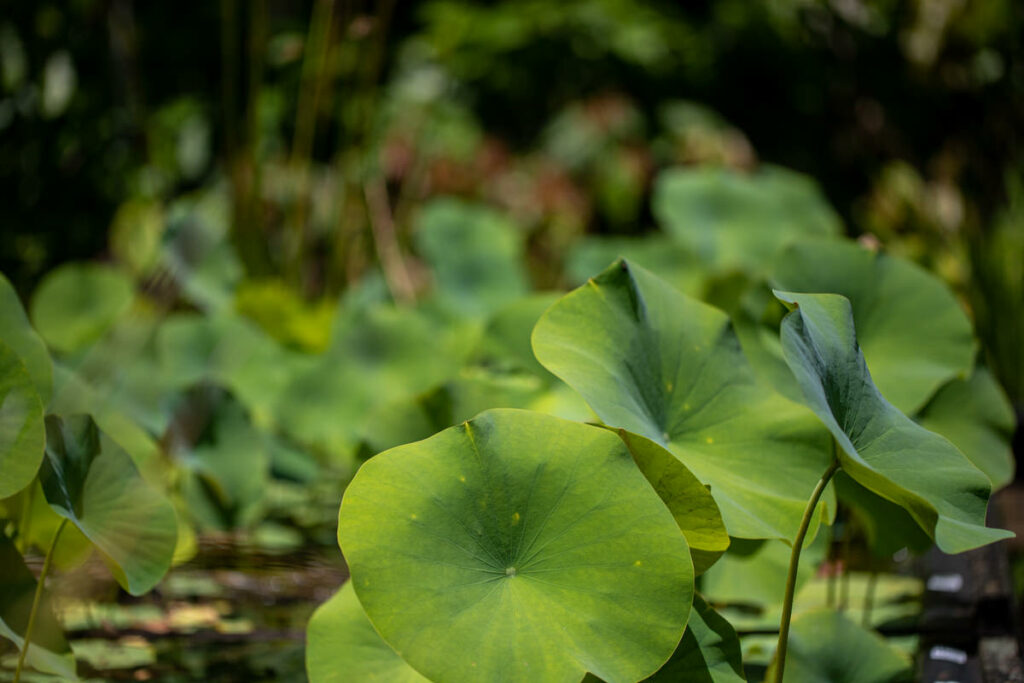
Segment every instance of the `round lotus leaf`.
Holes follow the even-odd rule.
[[[382,640],[367,617],[355,594],[351,582],[347,582],[338,592],[316,610],[310,620],[307,630],[306,667],[311,683],[348,683],[356,680],[362,683],[428,683],[426,679],[412,668]]]
[[[914,415],[940,387],[955,377],[968,375],[973,364],[975,345],[970,321],[951,291],[941,280],[912,262],[866,249],[852,242],[815,240],[795,244],[780,255],[773,279],[779,288],[793,292],[840,294],[850,300],[859,343],[875,384],[888,401],[908,415]]]
[[[29,484],[35,476],[43,457],[45,439],[42,403],[24,363],[9,346],[0,341],[0,498],[11,496]]]
[[[354,588],[373,625],[393,649],[422,674],[435,681],[520,681],[577,683],[588,670],[611,683],[640,680],[656,671],[671,655],[683,634],[693,595],[693,570],[686,541],[671,514],[639,471],[624,443],[611,431],[526,411],[495,409],[420,442],[401,446],[370,459],[359,471],[345,493],[339,516],[339,542],[351,570]]]
[[[47,275],[34,294],[31,303],[31,318],[37,330],[50,346],[60,351],[70,352],[83,348],[101,336],[130,308],[133,298],[133,286],[129,277],[119,270],[106,265],[73,263],[61,266]]]

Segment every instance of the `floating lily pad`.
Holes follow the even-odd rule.
[[[439,680],[531,681],[577,683],[588,670],[613,683],[638,680],[655,672],[672,654],[682,635],[693,595],[693,571],[685,538],[668,510],[638,470],[622,440],[607,430],[525,411],[495,410],[422,441],[390,450],[366,462],[346,490],[339,517],[339,542],[351,569],[355,591],[375,628],[406,661],[426,677]]]
[[[366,683],[427,683],[428,680],[411,667],[380,637],[367,617],[355,594],[351,582],[347,582],[336,594],[316,610],[310,620],[307,630],[306,667],[311,683],[347,683],[351,681]]]
[[[1014,535],[1008,531],[985,528],[985,514],[991,487],[989,479],[946,439],[917,425],[886,400],[875,386],[857,342],[850,302],[843,296],[832,294],[803,294],[776,292],[781,301],[797,306],[783,321],[781,333],[785,357],[804,393],[806,401],[834,436],[841,466],[850,477],[869,490],[905,508],[945,553],[958,553]]]
[[[46,419],[46,457],[39,474],[47,501],[58,514],[72,522],[100,551],[118,582],[131,594],[138,595],[149,591],[169,569],[176,544],[177,523],[173,506],[143,480],[131,458],[111,440],[102,435],[90,416],[79,415],[62,418],[50,415]]]
[[[793,539],[808,499],[830,460],[828,436],[806,408],[784,398],[758,382],[741,349],[727,316],[717,309],[683,295],[644,269],[619,262],[591,281],[562,298],[543,315],[532,334],[535,353],[542,364],[579,392],[605,423],[641,435],[668,449],[705,484],[710,486],[731,537]],[[823,510],[835,510],[828,492]]]
[[[970,373],[976,348],[969,319],[949,288],[938,278],[912,262],[869,250],[849,241],[816,241],[798,242],[780,256],[773,278],[779,289],[795,292],[833,293],[842,295],[850,300],[859,343],[876,386],[889,402],[908,415],[914,415],[940,387],[955,377],[965,377]]]

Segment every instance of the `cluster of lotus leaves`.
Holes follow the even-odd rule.
[[[954,553],[1007,537],[1008,533],[983,526],[991,480],[947,439],[916,424],[876,389],[854,330],[856,310],[842,294],[775,293],[793,309],[781,323],[781,353],[800,401],[769,389],[750,365],[726,313],[684,295],[651,273],[621,261],[551,305],[534,328],[532,346],[539,363],[580,393],[603,423],[597,427],[521,410],[492,410],[419,442],[399,446],[368,460],[348,487],[339,514],[339,542],[351,569],[352,579],[311,621],[307,662],[313,680],[341,680],[357,671],[362,680],[461,680],[610,681],[673,680],[699,669],[716,681],[743,680],[736,634],[694,591],[694,577],[711,566],[729,545],[729,537],[788,540],[794,537],[810,492],[836,457],[848,481],[904,514],[942,549]],[[963,360],[951,349],[943,373],[917,371],[916,390],[897,395],[904,407],[921,408]],[[831,520],[836,501],[831,486],[813,523]],[[901,339],[905,332],[876,321],[874,339]],[[831,633],[849,625],[813,615]],[[901,266],[875,262],[872,267],[906,276]],[[797,622],[795,660],[804,656]],[[960,336],[956,315],[945,331]]]

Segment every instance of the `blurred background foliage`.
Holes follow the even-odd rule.
[[[179,509],[179,562],[212,552],[202,539],[230,532],[265,549],[332,548],[340,491],[360,460],[496,406],[526,407],[580,420],[591,416],[585,403],[536,363],[528,341],[533,322],[556,297],[623,255],[733,314],[751,355],[781,314],[763,286],[788,239],[845,235],[924,265],[949,283],[973,316],[983,356],[1021,416],[1024,397],[1024,5],[1014,0],[647,0],[484,1],[242,0],[196,3],[77,0],[18,3],[7,0],[0,20],[0,263],[54,357],[53,412],[89,411]],[[1013,431],[1012,416],[1002,415],[993,432]],[[1001,410],[1005,401],[985,377],[982,382]],[[168,595],[189,594],[179,573]],[[65,609],[63,623],[93,623]]]
[[[296,323],[266,317],[294,315],[288,296],[311,302],[336,297],[380,263],[390,294],[401,303],[414,299],[428,277],[411,245],[422,201],[438,194],[488,202],[517,223],[535,286],[562,286],[566,249],[586,233],[632,234],[649,229],[651,179],[668,164],[713,163],[746,170],[768,161],[814,177],[853,235],[865,235],[940,272],[972,302],[1001,378],[1020,401],[1020,331],[997,340],[994,297],[1018,304],[1020,209],[1024,10],[1012,0],[772,0],[679,3],[623,0],[545,2],[224,0],[182,7],[125,0],[76,0],[64,3],[7,3],[0,29],[0,201],[3,207],[0,267],[24,296],[58,263],[97,256],[114,258],[147,277],[156,251],[172,239],[215,242],[221,230],[235,247],[230,267],[252,280],[238,291],[237,308],[281,336]],[[221,213],[198,238],[193,222],[199,205]],[[323,347],[323,334],[293,342]],[[252,307],[263,296],[279,313]]]

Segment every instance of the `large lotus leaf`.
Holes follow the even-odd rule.
[[[34,478],[42,461],[45,437],[43,423],[43,406],[29,373],[22,361],[9,346],[0,340],[0,498],[11,496],[29,484]]]
[[[638,435],[619,429],[617,433],[630,450],[636,464],[669,509],[686,538],[697,576],[702,574],[717,561],[730,545],[730,540],[723,523],[719,509],[709,490],[673,455],[655,442]]]
[[[638,237],[587,236],[572,248],[567,257],[566,270],[570,283],[577,287],[607,268],[609,264],[621,258],[647,269],[688,295],[701,298],[708,275],[707,264],[676,243],[668,235],[656,234]]]
[[[685,633],[676,650],[666,664],[651,677],[644,679],[645,683],[734,683],[746,681],[743,670],[741,646],[736,632],[727,620],[713,610],[699,594],[695,594]],[[589,673],[583,683],[593,683],[601,680]]]
[[[418,218],[414,236],[418,249],[432,268],[439,298],[452,310],[463,315],[486,315],[528,291],[528,280],[523,263],[524,249],[523,233],[507,218],[489,208],[449,198],[444,198],[428,203]]]
[[[118,582],[131,594],[140,595],[155,586],[170,566],[176,543],[177,523],[173,507],[160,493],[144,482],[129,455],[100,432],[90,416],[76,415],[63,418],[51,415],[46,418],[46,455],[40,475],[46,499],[57,513],[71,521],[100,551]]]
[[[306,668],[311,683],[347,683],[357,681],[361,683],[427,683],[427,679],[412,668],[386,643],[374,629],[357,598],[351,582],[347,582],[338,592],[316,610],[311,618],[307,629]]]
[[[60,351],[71,352],[83,348],[101,336],[130,308],[134,295],[132,282],[126,274],[110,266],[98,264],[83,264],[74,263],[61,266],[50,272],[36,290],[31,301],[31,317],[35,327],[50,346]]]
[[[494,410],[423,441],[392,449],[365,462],[346,491],[339,515],[339,542],[351,569],[355,591],[378,633],[412,666],[429,678],[445,681],[580,681],[588,670],[610,682],[635,681],[653,673],[668,659],[682,636],[693,593],[693,571],[685,538],[671,515],[639,471],[623,442],[611,431],[526,411]]]
[[[719,270],[737,269],[752,273],[761,273],[783,247],[799,238],[816,236],[829,237],[841,233],[840,221],[810,179],[780,168],[767,168],[755,174],[744,174],[724,168],[696,167],[670,170],[662,173],[655,184],[652,208],[663,228],[704,263]]]
[[[816,610],[798,616],[792,620],[783,683],[890,683],[913,680],[911,661],[876,634],[866,630],[840,612],[829,610]],[[773,680],[774,670],[770,669],[766,680]]]
[[[1002,389],[988,370],[978,367],[968,380],[954,379],[940,390],[927,405],[918,417],[920,424],[928,429],[944,436],[960,449],[971,461],[988,476],[995,491],[1013,481],[1015,465],[1011,444],[1016,424],[1013,408]]]
[[[21,650],[37,584],[34,574],[26,565],[12,542],[0,532],[0,636],[12,641]],[[52,610],[49,594],[44,591],[38,607],[26,658],[27,664],[40,671],[56,675],[66,679],[77,680],[74,657]]]
[[[52,362],[44,342],[31,326],[17,293],[7,279],[0,273],[0,341],[8,345],[24,362],[44,406],[49,400],[52,388]]]
[[[885,254],[873,252],[849,241],[809,241],[793,245],[780,256],[773,278],[778,288],[787,291],[841,294],[850,300],[859,343],[876,385],[888,401],[908,415],[914,415],[940,386],[957,376],[966,377],[972,368],[975,346],[970,321],[950,290],[943,282],[914,263]]]
[[[988,478],[944,438],[916,424],[888,402],[876,388],[858,346],[850,302],[837,294],[801,294],[776,292],[780,300],[797,306],[783,320],[781,333],[785,357],[805,395],[806,401],[831,432],[838,446],[838,456],[843,470],[862,486],[906,509],[945,553],[961,552],[1014,535],[1008,531],[985,528],[986,508],[991,488]]]
[[[793,539],[810,495],[829,463],[828,436],[806,408],[790,401],[757,382],[724,312],[685,296],[645,270],[619,262],[551,307],[538,322],[533,335],[534,350],[540,362],[578,391],[605,423],[646,437],[667,448],[704,483],[710,486],[731,537]]]

